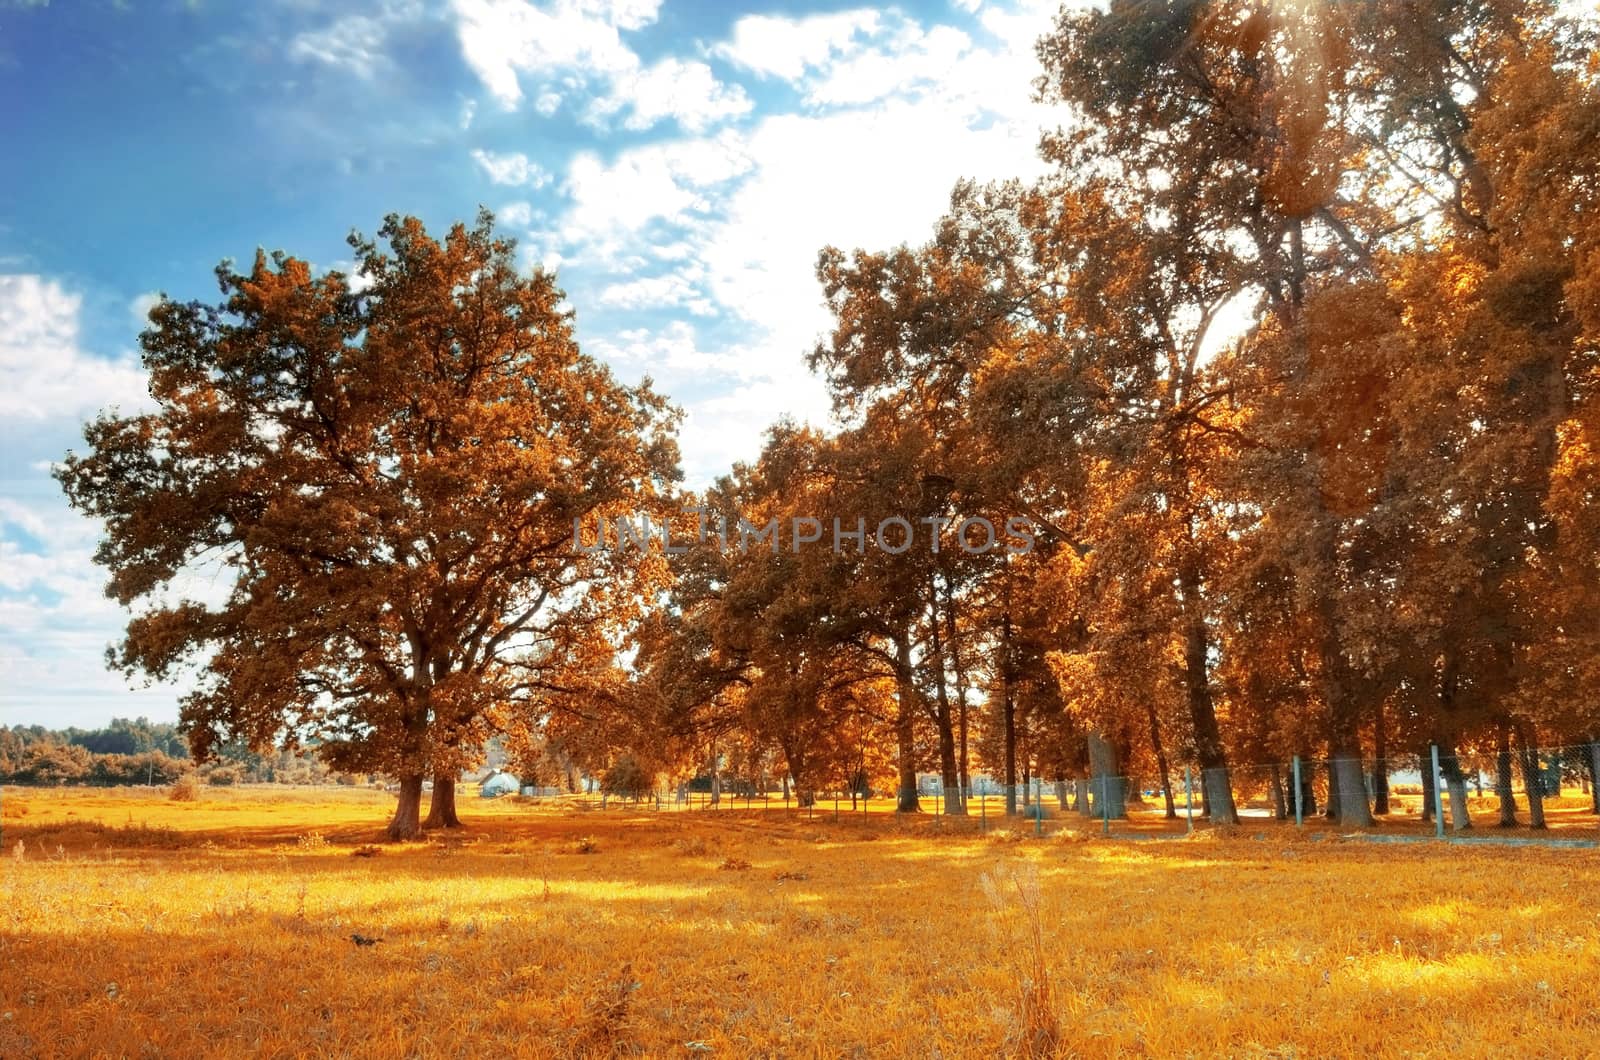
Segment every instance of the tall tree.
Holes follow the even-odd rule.
[[[646,558],[574,548],[574,523],[654,507],[677,472],[672,413],[648,387],[626,388],[576,346],[561,292],[547,272],[519,273],[512,242],[495,236],[487,213],[435,241],[414,218],[389,217],[378,234],[388,248],[351,236],[363,288],[336,272],[317,277],[301,259],[259,254],[248,274],[219,267],[222,303],[158,303],[140,343],[157,411],[128,418],[106,413],[86,429],[88,452],[69,456],[57,473],[72,505],[103,522],[107,534],[95,558],[112,572],[108,591],[126,606],[141,605],[111,661],[125,671],[166,678],[185,665],[196,670],[196,686],[182,703],[182,724],[199,759],[233,738],[255,746],[316,736],[323,753],[343,767],[398,776],[401,796],[388,834],[401,839],[417,834],[423,778],[435,776],[435,822],[454,823],[453,778],[512,710],[531,709],[609,656],[612,635],[659,567]],[[179,595],[197,586],[196,571],[215,574],[226,591],[204,600]]]

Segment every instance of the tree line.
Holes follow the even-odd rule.
[[[82,784],[99,786],[166,785],[197,771],[206,782],[217,785],[251,782],[308,784],[326,782],[356,783],[358,778],[334,773],[313,754],[271,749],[258,752],[237,744],[223,746],[203,765],[191,759],[187,740],[176,724],[138,719],[114,718],[106,728],[85,730],[74,726],[58,731],[39,725],[0,727],[0,784],[39,786]]]
[[[780,775],[806,801],[822,786],[891,786],[902,811],[918,810],[917,772],[939,772],[950,812],[961,813],[974,762],[1001,777],[1083,781],[1120,813],[1126,776],[1197,767],[1212,820],[1237,820],[1238,766],[1323,759],[1327,813],[1353,827],[1386,810],[1387,760],[1440,746],[1452,795],[1465,795],[1459,755],[1482,750],[1496,761],[1503,819],[1514,821],[1513,770],[1537,777],[1540,745],[1579,745],[1600,770],[1600,455],[1600,63],[1594,24],[1524,0],[1378,0],[1357,4],[1119,0],[1103,10],[1065,9],[1039,45],[1038,95],[1061,115],[1041,141],[1045,178],[959,187],[926,242],[884,249],[823,249],[816,268],[833,322],[808,358],[831,392],[839,430],[776,423],[760,453],[697,493],[680,486],[672,409],[648,384],[628,388],[578,349],[552,277],[520,274],[487,215],[435,242],[414,219],[390,218],[377,244],[353,236],[362,285],[283,256],[220,272],[223,304],[160,302],[141,341],[159,412],[98,420],[59,475],[74,505],[105,521],[112,593],[139,610],[115,659],[130,672],[198,675],[182,723],[199,756],[232,739],[255,745],[316,737],[331,762],[402,778],[392,836],[417,833],[423,776],[435,778],[429,823],[455,824],[453,780],[494,734],[529,753],[552,747],[598,774],[624,756],[655,771]],[[690,540],[705,523],[933,527],[938,547],[572,548],[574,529],[644,515]],[[225,601],[177,600],[162,591],[207,565],[232,575]],[[1031,549],[963,549],[962,533],[1024,518]],[[1535,825],[1542,784],[1525,784]]]

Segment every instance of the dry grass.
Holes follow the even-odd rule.
[[[1600,851],[1313,842],[1283,829],[1164,842],[1101,841],[1091,834],[979,836],[950,822],[695,814],[605,813],[465,800],[466,832],[373,848],[392,797],[363,790],[266,791],[242,787],[175,804],[160,792],[59,791],[5,794],[0,900],[0,1055],[679,1056],[1125,1056],[1592,1055],[1600,1033]]]

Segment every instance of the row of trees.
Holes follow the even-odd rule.
[[[62,730],[52,730],[40,725],[0,727],[0,758],[12,758],[29,744],[42,742],[77,745],[93,753],[130,755],[156,751],[175,757],[188,757],[186,740],[175,724],[151,721],[143,716],[136,719],[113,718],[107,727],[96,729],[67,728]]]
[[[114,719],[107,728],[51,730],[39,725],[0,727],[0,784],[52,786],[64,784],[117,785],[164,785],[197,770],[205,781],[214,784],[261,782],[308,784],[328,782],[355,783],[358,778],[335,773],[313,753],[271,749],[257,752],[235,742],[218,748],[209,761],[200,766],[191,758],[185,741],[175,725],[139,719]]]
[[[1052,172],[1035,184],[961,185],[929,242],[882,252],[824,250],[817,269],[835,322],[809,359],[831,388],[842,430],[776,424],[759,456],[692,497],[679,491],[672,409],[648,386],[626,387],[576,347],[563,297],[545,272],[522,275],[487,214],[435,241],[414,219],[389,218],[375,243],[352,237],[361,284],[282,255],[220,270],[221,304],[159,302],[141,340],[156,412],[100,418],[58,474],[72,504],[103,521],[112,595],[138,609],[114,662],[156,678],[194,670],[181,721],[196,753],[312,741],[336,767],[399,777],[395,838],[418,832],[423,777],[435,778],[427,824],[455,825],[454,780],[495,734],[523,759],[551,752],[597,776],[629,756],[630,770],[789,776],[804,801],[824,783],[862,791],[889,775],[902,811],[918,809],[916,772],[935,766],[958,814],[974,760],[1005,777],[1097,778],[1101,797],[1121,803],[1120,775],[1197,764],[1214,820],[1234,820],[1235,764],[1326,756],[1330,810],[1349,826],[1373,820],[1361,760],[1428,745],[1495,748],[1505,775],[1539,743],[1600,739],[1600,507],[1594,494],[1600,439],[1600,110],[1594,30],[1524,0],[1377,0],[1367,3],[1172,0],[1065,11],[1041,45],[1040,97],[1059,106],[1063,123],[1041,145]],[[596,548],[590,529],[645,515],[683,542],[710,527],[781,526],[782,547]],[[900,520],[918,534],[916,548],[881,548],[871,530]],[[199,583],[227,585],[219,600],[184,596]],[[1025,534],[983,548],[986,526]]]
[[[1063,125],[1042,144],[1054,172],[1036,185],[961,186],[929,243],[881,252],[824,250],[817,269],[836,323],[812,355],[847,429],[830,436],[787,424],[774,428],[759,459],[716,484],[703,502],[729,520],[901,518],[947,527],[939,549],[699,553],[678,560],[671,601],[642,628],[640,702],[691,748],[742,740],[779,749],[802,792],[859,768],[869,746],[893,748],[901,809],[916,809],[916,769],[933,763],[949,792],[966,791],[970,751],[1014,786],[1020,774],[1097,778],[1117,804],[1116,774],[1166,775],[1175,757],[1199,766],[1212,819],[1235,821],[1233,764],[1327,757],[1329,812],[1352,827],[1373,823],[1364,758],[1382,811],[1388,757],[1441,745],[1454,794],[1462,794],[1455,752],[1487,748],[1498,756],[1503,814],[1513,821],[1512,759],[1534,777],[1538,742],[1588,744],[1588,769],[1600,769],[1600,509],[1595,492],[1600,423],[1600,108],[1594,31],[1533,2],[1113,3],[1107,11],[1065,12],[1041,46],[1040,96],[1063,107]],[[1024,554],[958,548],[962,521],[1022,514],[1039,528],[1038,547]]]

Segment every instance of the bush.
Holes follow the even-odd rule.
[[[241,782],[243,778],[243,771],[237,766],[218,766],[210,771],[206,778],[208,784],[212,786],[232,786]]]
[[[171,801],[180,802],[197,801],[200,795],[200,785],[197,777],[191,772],[178,778],[169,789],[168,796]]]

